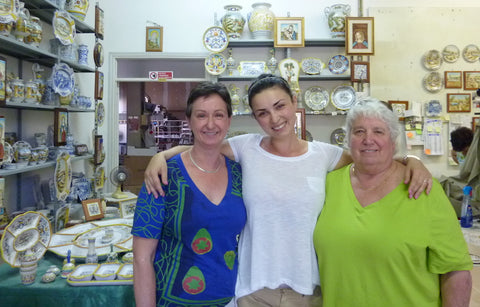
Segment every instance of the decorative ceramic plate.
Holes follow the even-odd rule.
[[[96,117],[95,119],[97,123],[98,127],[100,127],[103,125],[105,117],[105,108],[103,103],[101,102],[100,101],[97,105],[96,112]]]
[[[279,64],[279,70],[282,77],[292,86],[298,86],[299,75],[300,71],[300,65],[297,60],[296,60],[292,58],[286,58],[282,60],[281,60]]]
[[[432,100],[427,103],[425,109],[427,117],[428,116],[438,116],[441,114],[442,110],[442,106],[439,100]]]
[[[321,72],[325,67],[325,65],[320,59],[311,57],[308,57],[301,60],[301,67],[304,73],[311,75],[316,75],[321,73]]]
[[[340,145],[341,147],[344,143],[345,135],[345,130],[342,128],[337,128],[331,133],[331,137],[330,138],[331,144]]]
[[[443,85],[443,76],[438,72],[430,72],[424,77],[423,81],[423,85],[426,90],[432,93],[433,93],[437,92],[441,90]]]
[[[0,23],[5,24],[16,21],[15,10],[15,0],[5,0],[7,1],[2,1],[2,5],[0,8]]]
[[[438,70],[441,66],[443,62],[443,59],[441,53],[437,50],[431,50],[426,53],[425,54],[423,58],[423,64],[426,69],[431,70]]]
[[[448,63],[453,63],[457,61],[460,55],[460,51],[458,47],[455,45],[447,45],[442,51],[443,60]]]
[[[226,32],[222,27],[215,26],[207,29],[203,36],[203,41],[205,48],[212,52],[221,52],[227,48],[229,41],[228,36]]]
[[[338,109],[343,110],[347,110],[351,108],[354,104],[356,100],[356,92],[354,88],[351,86],[344,85],[336,87],[332,92],[331,95],[331,100],[333,105]]]
[[[70,192],[70,188],[72,179],[72,175],[71,162],[70,155],[65,151],[61,151],[57,158],[56,163],[54,178],[57,199],[62,201],[66,199]]]
[[[130,232],[132,227],[133,219],[121,218],[123,219],[111,219],[84,223],[60,230],[52,236],[48,250],[63,258],[67,256],[69,250],[71,250],[71,256],[78,261],[85,261],[86,253],[88,249],[88,237],[92,236],[96,238],[96,252],[99,260],[105,259],[110,252],[110,244],[113,244],[113,252],[126,252],[132,250],[132,236]],[[113,229],[113,237],[107,234],[107,229]]]
[[[94,61],[96,67],[100,67],[103,65],[104,61],[104,50],[102,44],[99,42],[97,42],[94,47],[93,53]]]
[[[462,54],[465,61],[472,63],[478,60],[480,56],[480,51],[479,47],[473,44],[469,44],[471,45],[467,45],[463,50]]]
[[[23,253],[28,250],[34,253],[37,259],[40,259],[46,251],[49,245],[52,235],[51,226],[49,220],[41,213],[33,211],[29,211],[25,213],[17,216],[5,228],[1,242],[2,258],[13,267],[20,267],[20,258]]]
[[[329,60],[328,65],[329,70],[334,74],[341,74],[347,71],[349,64],[348,58],[342,55],[335,55]]]
[[[52,22],[55,37],[64,45],[70,45],[74,42],[75,34],[75,22],[67,11],[63,11],[56,10]]]
[[[226,68],[226,58],[220,53],[210,53],[205,60],[205,67],[208,73],[212,74],[213,75],[218,75],[224,72]]]
[[[52,73],[53,88],[55,92],[64,97],[69,95],[73,92],[75,84],[74,73],[73,69],[69,65],[65,63],[58,63],[53,66]]]
[[[328,91],[323,88],[319,86],[312,86],[305,91],[304,98],[306,103],[308,107],[315,111],[319,111],[322,110],[328,105],[329,101],[329,95]]]
[[[264,61],[241,61],[239,64],[238,69],[241,76],[250,76],[255,77],[261,74],[266,72],[267,70],[266,62]]]

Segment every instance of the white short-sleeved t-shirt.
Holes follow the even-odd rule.
[[[263,136],[258,134],[249,134],[230,138],[229,142],[235,156],[235,160],[241,164],[243,181],[243,197],[247,212],[247,223],[240,238],[239,249],[239,271],[236,288],[236,298],[247,295],[265,287],[274,289],[285,285],[302,294],[311,295],[315,286],[319,284],[319,275],[312,237],[316,222],[324,203],[325,195],[325,181],[327,173],[333,170],[342,155],[343,150],[336,146],[316,141],[310,142],[306,153],[296,157],[283,157],[274,155],[259,147]]]

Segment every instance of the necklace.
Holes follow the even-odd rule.
[[[376,189],[380,186],[386,183],[386,182],[390,177],[390,176],[394,171],[396,169],[396,165],[394,164],[390,171],[382,178],[379,183],[373,186],[369,187],[364,187],[360,182],[360,180],[357,173],[355,169],[355,164],[353,164],[351,170],[352,168],[352,173],[357,177],[358,185],[362,190],[367,191],[371,191]]]
[[[215,170],[211,171],[206,170],[198,165],[194,160],[191,154],[191,150],[190,150],[188,151],[191,162],[193,163],[195,167],[199,169],[201,171],[205,173],[217,173],[219,170],[222,164],[220,162],[217,168]]]

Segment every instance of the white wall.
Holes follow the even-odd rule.
[[[417,97],[415,89],[420,89],[421,83],[414,84],[407,89],[395,85],[410,79],[418,80],[419,76],[410,75],[395,82],[390,77],[397,75],[399,70],[404,70],[405,65],[395,65],[399,59],[406,55],[417,62],[409,64],[420,68],[419,59],[428,46],[435,48],[443,48],[444,44],[438,37],[444,37],[444,26],[451,24],[450,28],[455,35],[451,38],[463,37],[459,47],[470,38],[473,42],[476,36],[475,30],[456,31],[457,23],[443,15],[431,18],[429,9],[425,16],[414,20],[419,26],[411,30],[408,23],[389,25],[390,21],[386,14],[380,15],[372,8],[385,7],[446,7],[456,12],[455,8],[464,7],[480,7],[478,0],[459,0],[454,2],[445,0],[428,1],[408,0],[400,1],[392,0],[338,1],[334,0],[324,1],[298,0],[294,2],[283,0],[279,1],[270,1],[274,13],[278,16],[301,16],[305,17],[305,25],[306,38],[329,38],[329,32],[324,11],[325,7],[338,3],[349,3],[352,7],[352,16],[358,16],[359,7],[363,8],[364,14],[376,17],[375,24],[376,51],[381,61],[375,56],[371,58],[372,94],[381,98],[389,96],[405,97],[405,100],[425,99],[423,93]],[[209,27],[214,25],[214,12],[219,20],[224,13],[223,6],[232,3],[242,5],[244,17],[251,9],[251,4],[256,1],[235,1],[203,0],[193,2],[184,0],[168,1],[145,0],[134,4],[126,5],[116,0],[101,0],[100,5],[105,12],[105,39],[103,43],[106,53],[106,63],[102,69],[105,73],[106,91],[103,98],[107,109],[117,113],[116,102],[109,98],[116,89],[109,74],[112,72],[108,58],[110,53],[143,53],[145,49],[145,27],[153,25],[146,21],[152,21],[164,27],[163,51],[168,53],[205,52],[202,42],[203,33]],[[327,142],[332,131],[343,123],[342,116],[327,119],[323,116],[311,116],[307,117],[307,129],[311,131],[315,138]],[[447,167],[446,157],[440,158],[424,158],[425,163],[436,176],[445,173],[455,173],[456,169]],[[406,40],[399,41],[390,35],[389,29],[401,29],[421,33],[422,46],[418,41]],[[117,151],[116,140],[107,143],[107,150],[112,160],[107,161],[107,171],[117,163],[115,159]],[[254,122],[248,117],[234,119],[232,127],[248,131]],[[103,129],[116,129],[118,117],[108,116]],[[380,49],[389,43],[393,46],[399,46],[385,53]],[[246,26],[243,38],[249,38],[248,28]],[[396,87],[387,94],[384,89]],[[472,23],[477,18],[469,19],[463,21]]]

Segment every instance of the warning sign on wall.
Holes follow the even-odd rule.
[[[173,77],[173,71],[150,71],[149,74],[149,79],[154,80],[163,80],[172,79]]]

